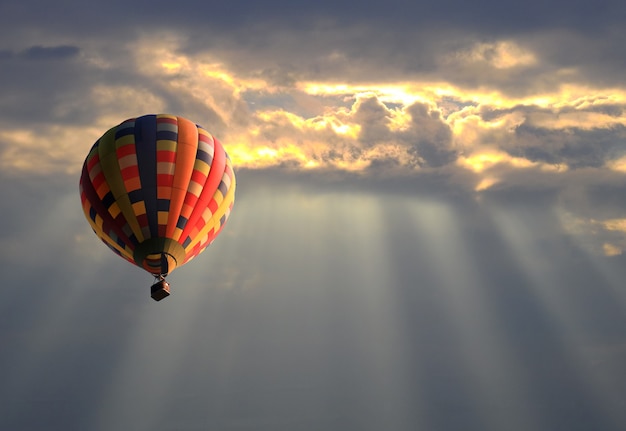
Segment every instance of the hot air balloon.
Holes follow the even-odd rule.
[[[202,127],[185,118],[164,114],[131,118],[110,129],[95,142],[85,160],[80,180],[80,192],[83,211],[95,234],[114,252],[129,262],[152,274],[156,281],[151,287],[151,297],[158,301],[170,295],[170,289],[165,277],[175,269],[185,264],[202,252],[219,234],[228,218],[233,207],[236,183],[231,161],[220,142]]]

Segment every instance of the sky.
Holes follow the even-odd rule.
[[[0,315],[0,430],[326,430],[331,431],[626,430],[626,120],[626,3],[617,0],[581,1],[352,1],[178,2],[112,0],[107,2],[22,0],[0,2],[0,264],[3,273]],[[192,119],[221,140],[236,167],[237,195],[232,214],[220,236],[203,254],[169,275],[173,295],[157,304],[148,296],[153,277],[114,255],[95,237],[82,213],[78,188],[81,166],[91,146],[104,132],[125,119],[151,113],[168,113]]]

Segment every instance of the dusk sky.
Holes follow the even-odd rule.
[[[0,343],[0,429],[22,431],[180,431],[195,430],[306,431],[620,431],[626,428],[626,2],[616,0],[580,1],[343,1],[73,1],[0,1]],[[93,143],[108,129],[128,118],[155,113],[181,115],[203,126],[222,142],[234,165],[238,188],[232,213],[220,236],[204,253],[171,274],[172,295],[159,303],[149,297],[152,276],[118,257],[99,241],[82,214],[78,185],[82,164]]]

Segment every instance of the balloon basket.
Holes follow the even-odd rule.
[[[163,279],[152,285],[150,289],[151,291],[151,296],[155,301],[159,301],[170,295],[170,288],[169,284]]]

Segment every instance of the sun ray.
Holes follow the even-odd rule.
[[[425,238],[427,247],[430,252],[431,265],[435,268],[440,281],[437,285],[441,293],[441,305],[446,311],[446,317],[454,326],[463,356],[463,365],[471,369],[470,384],[480,396],[476,401],[475,409],[489,429],[539,429],[540,422],[531,409],[522,370],[523,365],[516,358],[505,333],[500,330],[501,326],[493,310],[489,308],[490,300],[483,288],[486,283],[476,269],[478,265],[472,256],[461,228],[463,224],[452,207],[440,202],[420,200],[407,203],[406,208],[412,219],[416,230]]]
[[[577,303],[575,293],[568,291],[569,285],[563,277],[567,272],[559,274],[551,264],[554,255],[548,250],[542,248],[540,238],[531,226],[542,226],[534,221],[532,212],[524,211],[514,211],[495,208],[491,208],[490,214],[496,228],[520,264],[524,272],[529,278],[529,287],[554,322],[553,326],[567,351],[570,366],[576,367],[577,374],[589,392],[593,395],[594,407],[603,411],[607,418],[617,424],[621,420],[617,412],[621,411],[618,400],[610,395],[616,389],[611,387],[610,382],[603,377],[604,371],[594,367],[592,356],[583,332],[579,330],[584,304]]]

